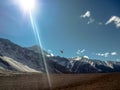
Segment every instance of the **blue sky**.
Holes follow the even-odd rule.
[[[111,60],[119,61],[120,59],[120,5],[120,1],[118,0],[86,0],[38,0],[38,6],[37,11],[34,17],[35,17],[36,21],[40,34],[42,45],[44,49],[49,51],[55,55],[63,56],[66,57],[83,56],[87,56],[92,59]],[[0,3],[0,37],[6,38],[24,47],[26,47],[31,46],[36,44],[35,37],[32,30],[31,24],[29,19],[28,14],[23,13],[18,7],[13,4],[12,5],[12,0],[1,0]],[[64,52],[62,55],[59,50],[63,50]]]

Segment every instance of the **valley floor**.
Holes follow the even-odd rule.
[[[46,74],[32,74],[34,73],[28,74],[29,73],[24,74],[20,74],[16,73],[17,74],[4,74],[6,75],[0,74],[0,90],[120,90],[120,73],[104,73],[84,74],[50,74],[50,77],[51,87],[49,87],[48,80]]]

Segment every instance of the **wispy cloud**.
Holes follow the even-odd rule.
[[[120,28],[120,17],[116,16],[111,16],[111,18],[105,23],[99,22],[95,22],[97,23],[99,24],[97,25],[107,25],[113,23],[115,24],[116,28]],[[80,15],[80,18],[86,19],[84,18],[88,19],[88,20],[87,24],[91,24],[92,23],[96,21],[95,20],[95,19],[91,17],[92,15],[91,16],[91,11],[86,11],[84,14]]]
[[[101,22],[99,22],[98,25],[103,25],[103,23]]]
[[[76,53],[76,54],[80,54],[85,52],[87,50],[83,49],[82,50],[78,50]]]
[[[111,55],[113,56],[117,55],[117,52],[112,52]]]
[[[116,16],[112,16],[105,24],[107,25],[111,23],[114,23],[118,29],[119,27],[120,29],[120,17]]]
[[[116,56],[117,54],[117,52],[113,52],[109,53],[111,52],[108,52],[104,53],[96,53],[97,56],[106,57],[106,58],[110,56]]]
[[[88,17],[88,19],[91,15],[91,12],[89,11],[85,11],[87,12],[79,17],[84,18]]]
[[[105,53],[99,53],[95,54],[98,56],[107,57],[109,56],[109,53],[107,52]]]
[[[90,11],[86,11],[86,13],[82,15],[80,15],[80,18],[84,18],[83,19],[87,18],[88,20],[87,24],[90,24],[94,22],[96,20],[91,17],[91,12]]]
[[[90,18],[88,22],[86,23],[88,24],[93,23],[95,20],[96,19]]]

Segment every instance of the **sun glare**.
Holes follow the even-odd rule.
[[[35,9],[36,5],[36,0],[18,0],[18,2],[21,8],[25,11],[33,11]]]

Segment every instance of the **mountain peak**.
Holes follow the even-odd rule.
[[[72,57],[72,59],[77,61],[82,60],[89,60],[89,57],[87,56],[75,56],[77,57]]]
[[[39,45],[33,45],[35,46],[28,47],[28,49],[33,51],[37,53],[40,53],[41,51],[41,49]]]

